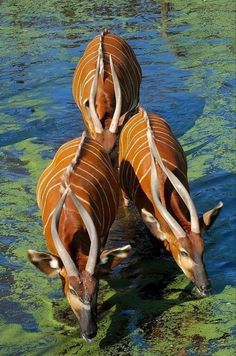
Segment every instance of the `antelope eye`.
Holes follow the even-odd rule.
[[[76,291],[72,288],[69,288],[71,294],[75,295],[76,297],[77,295]]]
[[[180,253],[182,257],[189,257],[189,255],[186,251],[182,250],[181,249]]]

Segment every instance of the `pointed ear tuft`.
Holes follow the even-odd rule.
[[[212,209],[204,213],[202,217],[200,219],[200,224],[202,228],[208,229],[212,224],[215,220],[219,213],[221,208],[223,207],[223,202],[221,201],[219,202],[218,202],[216,206]]]
[[[62,267],[62,263],[59,257],[56,256],[52,254],[44,252],[38,252],[32,249],[28,250],[28,257],[31,263],[35,265],[38,268],[44,273],[50,276],[58,275]]]

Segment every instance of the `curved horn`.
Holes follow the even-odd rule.
[[[165,173],[176,190],[182,199],[189,210],[190,214],[191,224],[191,231],[195,233],[200,233],[200,229],[198,216],[193,202],[187,190],[179,179],[166,167],[165,166],[162,160],[159,152],[154,142],[152,132],[149,128],[148,133],[148,138],[153,154],[153,155],[157,162]]]
[[[177,239],[180,238],[185,237],[186,235],[185,231],[183,229],[168,211],[168,210],[164,208],[160,200],[157,192],[159,189],[159,183],[155,165],[154,160],[154,147],[156,147],[154,141],[153,143],[152,131],[150,125],[148,116],[145,110],[143,110],[144,112],[144,116],[147,122],[147,137],[151,155],[151,190],[154,202],[163,218],[164,218],[170,227]]]
[[[80,214],[83,221],[88,232],[89,237],[91,242],[89,254],[85,270],[92,275],[94,273],[97,261],[98,253],[98,239],[97,235],[96,228],[91,218],[86,209],[85,209],[80,201],[76,195],[71,191],[70,190],[70,194],[73,201]]]
[[[185,187],[177,177],[166,167],[166,173],[169,179],[180,196],[189,210],[190,214],[191,227],[191,231],[198,234],[200,233],[200,229],[199,220],[194,204],[186,188]]]
[[[97,133],[101,133],[103,132],[103,128],[101,123],[96,112],[95,105],[95,99],[97,90],[99,73],[100,68],[101,52],[100,48],[101,46],[101,42],[99,47],[97,63],[96,69],[93,81],[90,92],[89,101],[89,106],[91,118],[93,122],[95,128],[95,132]]]
[[[65,248],[63,244],[60,239],[58,232],[58,228],[59,220],[63,205],[65,201],[67,195],[69,191],[69,188],[66,188],[59,201],[56,207],[52,216],[51,227],[51,231],[54,244],[57,250],[58,254],[61,259],[64,266],[67,272],[68,276],[74,276],[78,277],[78,271],[71,257]]]
[[[162,216],[166,221],[177,239],[187,236],[185,232],[182,228],[166,209],[163,206],[160,200],[159,199],[158,193],[157,193],[159,185],[158,178],[155,165],[153,156],[151,154],[151,190],[154,202],[159,211]]]
[[[119,82],[119,80],[115,71],[113,63],[112,56],[110,55],[109,57],[111,70],[114,88],[116,101],[116,105],[112,120],[109,130],[112,133],[116,133],[120,116],[121,112],[122,100],[121,90]]]
[[[173,173],[169,168],[165,167],[157,148],[154,142],[152,131],[150,127],[149,120],[148,123],[148,141],[150,146],[153,153],[153,155],[157,162],[165,173],[176,190],[189,210],[190,214],[191,224],[191,231],[196,233],[198,234],[200,233],[200,229],[198,216],[195,207],[191,198],[187,190],[183,184]],[[146,115],[147,117],[147,113],[145,111]]]

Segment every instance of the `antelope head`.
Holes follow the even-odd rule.
[[[80,327],[82,336],[88,343],[94,336],[95,338],[97,332],[96,315],[96,307],[98,287],[98,281],[96,277],[95,270],[98,253],[98,240],[95,227],[90,216],[79,200],[68,186],[62,195],[52,216],[51,231],[52,239],[58,254],[58,257],[50,253],[43,253],[32,250],[28,250],[28,255],[31,262],[42,271],[48,275],[60,275],[64,288],[64,292],[73,311],[78,320]],[[80,271],[69,253],[64,246],[58,234],[58,228],[61,212],[67,195],[70,195],[81,216],[87,229],[90,240],[90,248],[85,269]]]
[[[204,242],[202,238],[200,233],[194,233],[191,231],[185,233],[184,237],[169,236],[165,244],[167,248],[171,251],[172,256],[184,273],[196,286],[198,291],[201,296],[207,296],[211,294],[211,285],[207,273],[204,262]]]
[[[192,280],[196,286],[198,291],[201,296],[206,296],[211,294],[211,287],[206,270],[204,262],[204,240],[202,239],[200,227],[203,227],[200,220],[204,220],[204,228],[209,228],[223,205],[220,201],[214,208],[204,213],[201,219],[194,213],[191,217],[191,223],[185,226],[184,231],[175,220],[177,230],[171,233],[164,243],[167,249],[171,251],[172,255],[176,262],[188,278]]]
[[[201,296],[206,296],[210,294],[210,282],[205,267],[203,258],[204,254],[204,242],[201,235],[200,226],[200,222],[195,207],[188,191],[181,181],[174,175],[174,173],[165,166],[158,151],[153,139],[151,130],[148,130],[148,141],[152,153],[151,158],[151,190],[154,203],[157,214],[159,216],[159,222],[151,213],[148,217],[146,210],[142,211],[142,216],[146,215],[146,224],[152,222],[152,228],[156,236],[163,241],[165,246],[172,254],[173,258],[188,278],[192,280],[196,286]],[[184,224],[176,220],[162,204],[159,195],[159,181],[156,168],[157,163],[167,177],[189,211],[190,223],[185,219]],[[206,227],[210,225],[223,205],[220,201],[216,207],[204,214],[202,220]],[[165,223],[160,224],[160,220]]]
[[[185,237],[179,237],[176,242],[170,247],[173,257],[185,274],[188,277],[194,282],[201,296],[206,296],[210,294],[210,284],[205,267],[204,262],[204,242],[201,235],[201,228],[208,229],[211,225],[218,214],[224,203],[219,202],[214,208],[204,213],[202,217],[199,219],[196,213],[190,214],[191,220],[191,224],[185,227]],[[187,199],[191,199],[190,197]]]
[[[95,226],[90,216],[75,194],[67,186],[52,216],[51,231],[54,244],[58,253],[58,256],[48,252],[39,252],[32,250],[28,250],[28,256],[30,261],[43,272],[49,276],[59,275],[62,281],[64,292],[67,298],[71,308],[75,315],[78,321],[83,339],[87,342],[91,342],[92,338],[96,337],[97,331],[96,315],[97,311],[97,297],[99,285],[98,277],[100,264],[104,267],[110,259],[116,264],[115,260],[119,261],[123,258],[127,257],[131,248],[130,246],[123,247],[119,249],[106,250],[102,252],[100,256],[98,238]],[[67,194],[69,194],[78,210],[87,229],[90,240],[90,249],[85,268],[80,270],[62,243],[58,233],[58,227],[60,216]]]

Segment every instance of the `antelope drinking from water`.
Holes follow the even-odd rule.
[[[144,222],[155,237],[162,241],[186,276],[194,282],[202,296],[207,295],[211,289],[203,261],[204,243],[200,231],[200,225],[209,226],[222,206],[222,201],[213,209],[208,212],[199,220],[195,207],[189,193],[189,187],[187,177],[187,165],[185,155],[181,146],[173,134],[168,124],[163,119],[152,113],[147,113],[141,106],[138,113],[131,118],[122,129],[119,142],[119,174],[120,184],[124,194],[124,198],[134,202]]]
[[[28,253],[31,262],[42,271],[48,275],[60,275],[63,284],[64,292],[74,313],[78,319],[83,337],[86,341],[90,341],[97,333],[96,316],[96,310],[98,287],[98,277],[99,263],[109,263],[109,267],[115,264],[128,255],[130,245],[109,251],[104,249],[109,230],[115,218],[118,205],[118,185],[111,165],[110,158],[99,143],[83,134],[82,138],[77,138],[64,144],[57,152],[52,162],[41,175],[37,187],[37,200],[41,211],[45,237],[49,252],[38,252],[30,249]],[[110,257],[114,259],[111,262]]]

